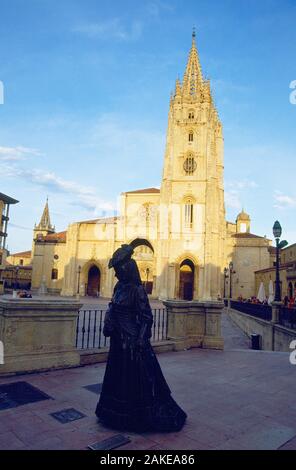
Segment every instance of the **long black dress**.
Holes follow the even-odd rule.
[[[137,285],[119,281],[115,287],[112,300],[106,313],[104,331],[105,336],[110,336],[110,349],[101,394],[96,410],[96,414],[102,424],[112,428],[137,432],[152,431],[168,432],[181,430],[186,418],[186,414],[171,397],[171,392],[162,373],[161,369],[150,343],[151,329],[153,318],[147,295],[142,285]]]

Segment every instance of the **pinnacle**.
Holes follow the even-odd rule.
[[[202,73],[197,50],[195,38],[196,36],[195,29],[194,27],[192,35],[192,45],[190,51],[186,68],[184,75],[183,82],[183,93],[193,96],[196,95],[200,85],[203,81]]]
[[[39,230],[54,231],[54,227],[51,224],[49,209],[48,201],[48,197],[47,197],[45,206],[39,223],[37,227]]]

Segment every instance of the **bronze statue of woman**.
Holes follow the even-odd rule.
[[[102,424],[115,429],[138,432],[152,431],[157,432],[168,432],[181,430],[186,420],[186,414],[172,398],[170,389],[166,382],[155,354],[150,343],[153,318],[147,295],[142,284],[136,261],[132,259],[133,249],[131,245],[122,245],[113,255],[109,263],[109,268],[114,268],[118,281],[114,289],[113,296],[106,313],[103,332],[105,336],[110,336],[110,349],[101,394],[96,410],[96,414]]]

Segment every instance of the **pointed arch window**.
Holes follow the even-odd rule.
[[[186,199],[184,207],[184,222],[185,228],[192,228],[193,224],[193,202],[191,198],[187,198],[189,199]]]
[[[194,138],[193,132],[191,130],[188,135],[188,140],[189,142],[193,142]]]

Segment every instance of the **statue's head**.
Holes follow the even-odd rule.
[[[114,253],[108,264],[108,268],[114,268],[115,274],[119,281],[126,283],[131,283],[139,285],[141,284],[141,280],[138,268],[136,262],[131,257],[134,251],[131,245],[124,244],[118,249]]]

